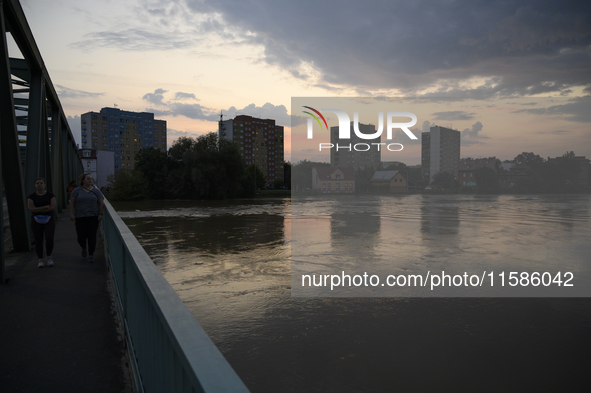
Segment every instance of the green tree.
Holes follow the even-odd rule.
[[[312,169],[315,167],[330,167],[330,163],[320,162],[315,162],[307,160],[303,160],[295,164],[292,165],[291,177],[292,181],[292,186],[295,191],[302,191],[312,188]]]
[[[168,186],[167,181],[168,177],[167,162],[167,153],[159,149],[150,147],[140,149],[136,156],[136,160],[135,169],[141,172],[146,180],[147,192],[150,198],[155,199],[161,199],[166,197]]]
[[[173,161],[179,162],[183,160],[183,156],[187,153],[193,150],[197,141],[189,137],[179,137],[168,150],[168,154]]]
[[[120,170],[113,175],[108,176],[108,181],[111,190],[109,194],[109,199],[116,200],[137,200],[146,198],[147,194],[147,189],[145,180],[141,172],[135,170],[130,172],[124,170]]]
[[[356,192],[366,192],[370,191],[370,181],[373,176],[375,172],[374,168],[370,166],[366,167],[362,167],[355,170],[355,188]]]
[[[251,164],[246,168],[246,172],[249,183],[254,186],[255,184],[255,178],[256,180],[256,189],[260,189],[265,187],[266,181],[264,174],[258,166]]]
[[[291,189],[291,173],[292,165],[289,161],[285,162],[285,160],[283,164],[284,170],[284,185],[289,189]]]
[[[523,152],[514,158],[515,164],[519,166],[523,166],[533,170],[538,170],[545,160],[542,157],[531,152]]]
[[[498,192],[500,188],[498,177],[497,173],[490,167],[483,166],[475,170],[475,177],[477,185],[477,191],[480,193],[493,194]]]
[[[433,180],[431,183],[433,186],[438,187],[445,190],[450,190],[455,191],[459,190],[460,186],[459,182],[452,173],[444,171],[445,172],[440,172],[434,175]]]
[[[543,180],[543,192],[555,193],[572,192],[578,190],[577,183],[578,178],[579,178],[580,166],[579,162],[575,159],[575,155],[573,151],[570,151],[555,159],[551,159],[545,162],[540,171],[540,176]]]
[[[241,194],[245,172],[245,165],[237,146],[233,143],[225,140],[218,140],[217,134],[212,132],[198,137],[190,150],[183,155],[183,162],[186,166],[185,172],[189,172],[192,185],[192,198],[219,199],[236,197]]]

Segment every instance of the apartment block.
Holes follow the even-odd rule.
[[[449,172],[453,174],[457,177],[457,167],[460,160],[460,142],[461,132],[444,127],[436,126],[430,128],[430,132],[422,132],[422,139],[421,162],[422,165],[423,176],[431,182],[436,174],[440,172]]]
[[[234,142],[238,147],[241,154],[245,161],[246,165],[256,165],[264,174],[268,184],[273,184],[274,181],[284,179],[284,171],[283,167],[284,157],[284,127],[276,125],[274,119],[261,119],[245,115],[238,115],[234,119],[226,120],[220,120],[219,125],[218,136],[221,141],[222,139]]]
[[[88,112],[81,115],[82,148],[114,151],[115,171],[124,170],[132,170],[135,165],[135,156],[141,148],[155,147],[167,151],[167,134],[166,121],[154,119],[154,113],[124,111],[117,108],[103,108],[98,112]]]
[[[330,161],[331,167],[336,167],[340,166],[353,168],[355,170],[362,168],[371,167],[375,169],[381,167],[381,149],[377,149],[379,145],[373,145],[381,143],[381,135],[373,139],[361,139],[354,131],[353,126],[354,122],[350,122],[350,139],[344,140],[339,139],[339,126],[331,127],[330,134],[332,147],[330,153]],[[376,134],[375,125],[358,123],[359,132],[363,134]]]

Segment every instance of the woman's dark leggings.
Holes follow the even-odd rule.
[[[96,247],[97,239],[97,231],[99,223],[98,220],[98,216],[92,216],[90,217],[83,217],[75,219],[75,223],[77,235],[77,240],[79,244],[83,249],[87,249],[87,240],[88,242],[88,254],[93,255]]]
[[[43,242],[45,236],[45,241],[47,256],[51,256],[53,250],[54,244],[55,222],[55,218],[51,217],[49,221],[45,224],[41,224],[37,223],[33,217],[31,220],[31,225],[34,236],[35,244],[35,250],[38,258],[41,259],[43,258]]]

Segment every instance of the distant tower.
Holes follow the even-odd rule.
[[[422,150],[421,165],[424,178],[431,182],[436,174],[440,172],[449,172],[457,177],[457,169],[460,158],[460,131],[453,130],[445,127],[436,126],[430,128],[430,132],[422,132]]]
[[[219,134],[219,139],[226,139],[226,125],[223,120],[223,111],[220,111],[219,131],[220,135]]]

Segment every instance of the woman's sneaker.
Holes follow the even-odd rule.
[[[45,267],[45,263],[43,259],[39,259],[37,267],[40,268],[41,268]]]
[[[93,255],[89,255],[89,258],[88,256],[89,263],[93,263]]]
[[[46,261],[46,266],[51,267],[55,266],[54,265],[54,263],[51,257],[48,257]]]

